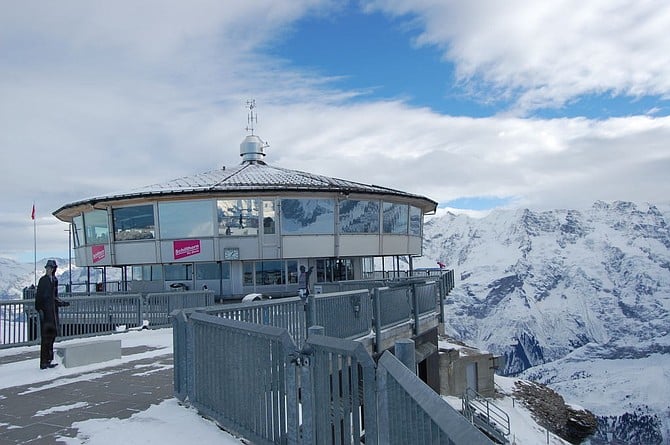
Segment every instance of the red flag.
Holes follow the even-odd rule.
[[[31,218],[33,220],[35,220],[35,205],[34,203],[32,207]]]

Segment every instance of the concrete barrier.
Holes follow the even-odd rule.
[[[64,345],[60,345],[55,348],[57,353],[62,359],[63,366],[68,367],[73,367],[80,366],[112,360],[121,358],[121,340],[98,340],[82,343],[75,343]]]

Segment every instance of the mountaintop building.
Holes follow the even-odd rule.
[[[437,203],[429,198],[397,190],[268,165],[264,160],[266,144],[251,130],[240,145],[241,164],[184,177],[126,192],[95,197],[66,204],[52,214],[60,220],[71,224],[76,266],[102,269],[103,280],[109,268],[120,268],[119,291],[152,292],[178,288],[189,289],[207,288],[223,298],[237,298],[250,293],[273,295],[296,295],[300,266],[313,267],[312,288],[315,284],[367,278],[374,276],[375,259],[393,258],[393,265],[403,258],[412,266],[412,257],[422,255],[423,216],[435,212]]]

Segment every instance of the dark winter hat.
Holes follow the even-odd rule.
[[[54,269],[58,268],[57,267],[56,261],[52,259],[51,259],[47,261],[44,267],[46,268],[50,267]]]

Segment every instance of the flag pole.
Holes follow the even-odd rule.
[[[36,287],[37,281],[37,268],[36,247],[36,228],[35,207],[35,203],[33,203],[32,211],[31,216],[33,221],[34,243],[34,284]]]

